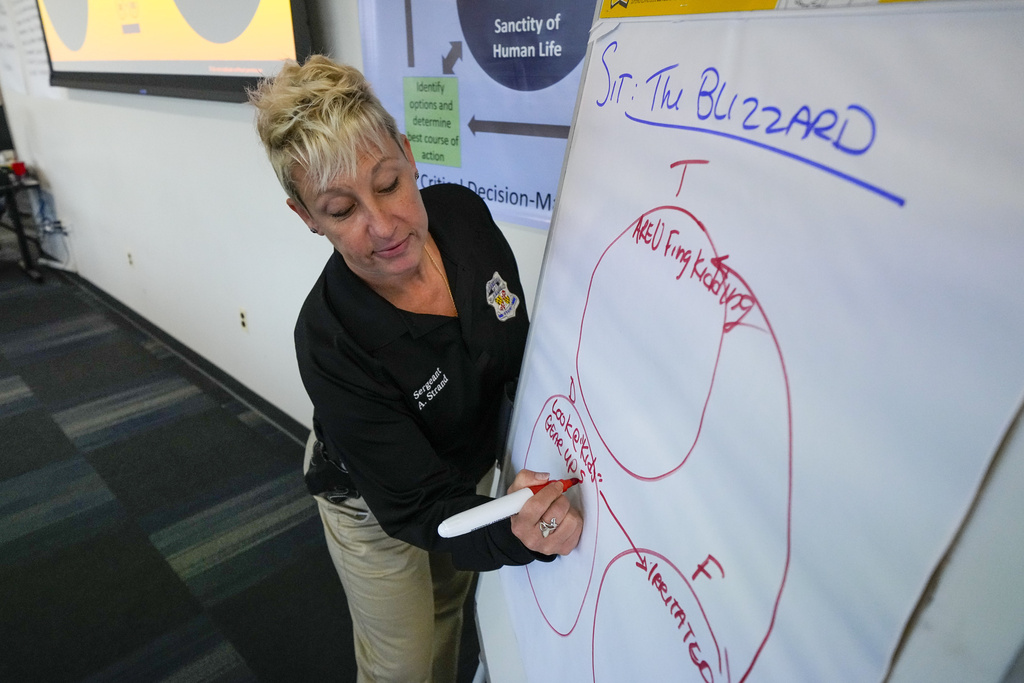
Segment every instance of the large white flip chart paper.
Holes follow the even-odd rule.
[[[510,443],[513,465],[586,480],[572,491],[587,525],[577,551],[549,563],[502,570],[502,581],[527,675],[534,681],[873,681],[881,679],[924,586],[959,524],[1024,392],[1024,5],[936,4],[844,11],[710,15],[698,19],[599,21],[594,30],[543,272]]]

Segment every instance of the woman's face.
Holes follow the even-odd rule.
[[[288,204],[313,231],[326,236],[354,273],[375,288],[401,286],[404,277],[416,272],[419,267],[428,233],[428,218],[416,184],[416,171],[409,141],[403,137],[402,147],[395,141],[385,150],[366,150],[360,155],[355,175],[338,175],[330,181],[325,191],[318,193],[308,186],[303,169],[295,170],[295,181],[306,207],[288,198]]]

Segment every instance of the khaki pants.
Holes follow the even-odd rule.
[[[455,570],[448,554],[428,552],[387,536],[361,498],[336,505],[316,496],[329,551],[344,588],[352,619],[359,683],[452,683],[456,680],[459,648],[463,625],[463,606],[473,578],[473,573]],[[307,466],[311,446],[307,446]]]

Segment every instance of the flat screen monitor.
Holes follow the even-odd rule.
[[[57,86],[238,102],[246,101],[245,90],[263,77],[275,75],[284,59],[304,60],[310,49],[304,0],[109,0],[103,3],[87,0],[37,0],[51,71],[51,84]]]

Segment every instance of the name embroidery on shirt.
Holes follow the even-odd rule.
[[[422,387],[413,392],[413,397],[418,403],[418,407],[421,411],[432,399],[438,395],[448,382],[446,374],[438,367],[428,380],[424,383]]]
[[[492,277],[486,284],[486,292],[487,302],[494,308],[498,320],[504,322],[514,317],[520,300],[518,296],[509,290],[507,284],[501,277],[499,273],[495,272]]]

